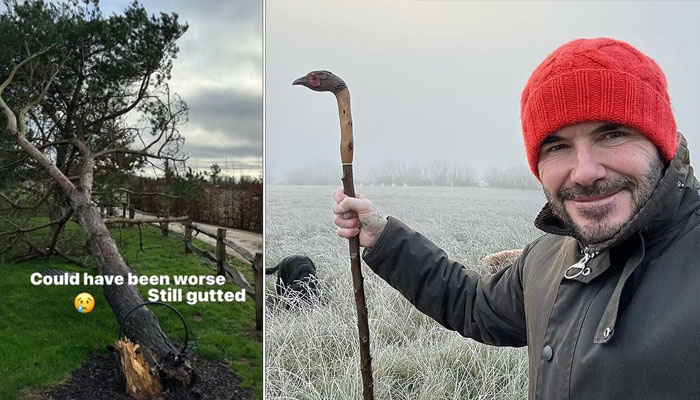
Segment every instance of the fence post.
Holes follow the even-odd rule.
[[[163,235],[167,237],[169,234],[169,222],[164,222],[163,233]],[[171,207],[172,206],[168,205],[166,212],[165,218],[170,218],[171,216]]]
[[[135,217],[135,207],[132,205],[130,205],[129,208],[129,219],[134,219]]]
[[[122,218],[126,218],[127,209],[127,205],[126,203],[122,203]],[[122,223],[122,228],[125,228],[126,226],[126,224],[124,223]]]
[[[256,253],[253,264],[253,268],[255,276],[255,297],[256,319],[256,328],[259,332],[263,330],[263,316],[264,294],[265,290],[263,270],[263,260],[262,253]]]
[[[187,219],[185,223],[185,230],[184,234],[185,240],[185,253],[188,254],[193,252],[189,246],[192,240],[192,223],[191,219]]]
[[[168,229],[169,223],[167,222],[161,222],[159,223],[161,231],[163,237],[167,237],[168,235]]]
[[[222,228],[218,228],[217,231],[216,255],[217,257],[217,275],[225,275],[225,273],[223,265],[226,260],[226,256],[225,245],[223,241],[226,236],[226,229]]]

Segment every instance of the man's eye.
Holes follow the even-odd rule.
[[[555,144],[551,146],[547,148],[546,147],[546,152],[549,153],[557,152],[558,151],[562,150],[567,147],[566,146],[565,144]]]
[[[604,138],[607,139],[613,139],[621,137],[626,136],[626,133],[621,131],[613,131],[605,133]]]

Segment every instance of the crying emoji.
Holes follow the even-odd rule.
[[[93,296],[88,293],[84,292],[77,295],[74,300],[74,305],[77,311],[81,313],[88,313],[93,310],[95,301]]]

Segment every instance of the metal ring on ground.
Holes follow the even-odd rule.
[[[175,312],[182,322],[185,330],[185,338],[184,345],[180,351],[181,356],[184,353],[188,345],[188,335],[189,337],[188,327],[181,313],[174,307],[166,303],[161,302],[157,301],[152,301],[148,302],[145,302],[138,305],[129,311],[124,318],[120,326],[118,337],[120,340],[122,336],[122,326],[126,324],[126,322],[131,314],[136,310],[141,307],[152,304],[156,304],[165,306],[169,308]]]

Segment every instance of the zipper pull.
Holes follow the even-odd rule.
[[[583,258],[576,263],[570,266],[566,271],[564,276],[568,279],[573,279],[579,276],[587,276],[591,273],[591,269],[588,267],[586,267],[586,263],[598,255],[598,252],[588,252],[589,248],[587,246],[584,250],[584,254]]]

